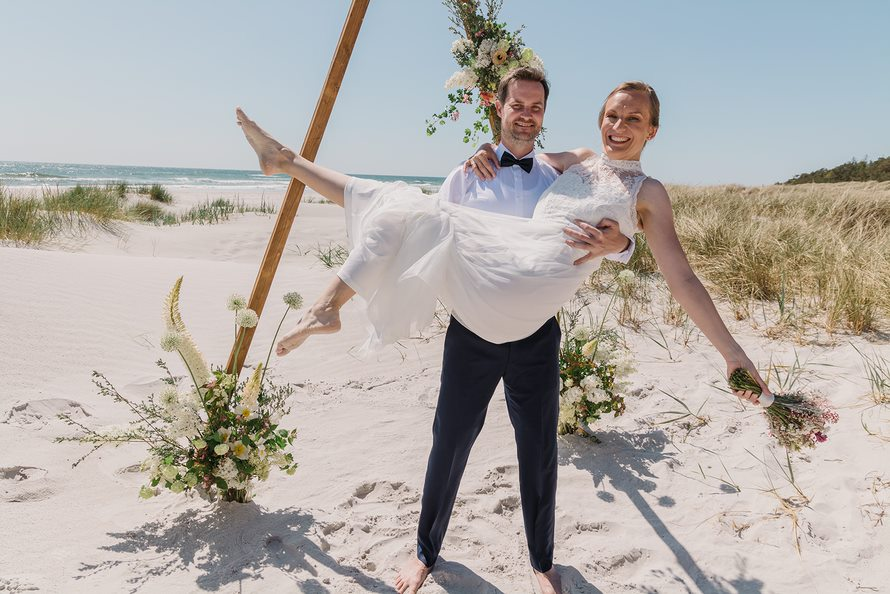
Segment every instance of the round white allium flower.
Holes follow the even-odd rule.
[[[250,455],[250,448],[239,440],[232,443],[232,452],[234,456],[242,460],[247,460]]]
[[[241,327],[246,328],[251,328],[256,326],[258,322],[258,316],[254,310],[250,309],[242,309],[237,311],[236,316],[236,324]]]
[[[617,278],[619,282],[626,283],[632,283],[635,279],[635,274],[632,270],[624,269],[618,273]]]
[[[223,443],[221,444],[217,444],[214,448],[214,450],[215,454],[221,456],[226,454],[229,450],[229,448],[228,444]]]
[[[303,299],[299,292],[290,292],[283,295],[283,300],[285,304],[294,309],[300,309],[303,304]]]
[[[166,352],[171,352],[177,350],[182,346],[183,340],[182,335],[176,331],[169,331],[161,338],[160,347]]]
[[[179,394],[175,387],[169,386],[161,393],[159,399],[161,404],[168,412],[178,408],[179,400]]]
[[[233,294],[228,297],[227,303],[227,309],[231,311],[237,311],[243,309],[247,307],[247,302],[245,298],[241,295],[237,294]]]

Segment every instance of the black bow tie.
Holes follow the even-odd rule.
[[[530,173],[533,165],[533,157],[528,157],[520,159],[516,159],[511,153],[505,151],[500,158],[500,165],[506,167],[517,165],[527,173]]]

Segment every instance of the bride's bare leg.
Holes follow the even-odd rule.
[[[320,166],[305,159],[283,145],[262,129],[239,108],[236,108],[236,117],[249,143],[257,154],[261,171],[267,175],[283,173],[294,177],[326,198],[340,206],[344,206],[344,190],[348,179],[346,175]]]
[[[311,335],[334,333],[340,330],[341,326],[339,312],[342,307],[351,297],[355,295],[355,291],[337,276],[321,296],[305,313],[295,328],[278,342],[276,349],[276,355],[282,356],[297,348]]]

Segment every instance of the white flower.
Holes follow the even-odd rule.
[[[230,391],[236,386],[237,382],[237,376],[233,374],[227,374],[219,381],[219,386],[225,390]]]
[[[563,398],[568,402],[573,404],[579,402],[584,395],[584,390],[578,387],[571,387],[563,394]]]
[[[192,441],[192,443],[193,447],[197,450],[199,450],[203,449],[207,447],[207,442],[204,440],[199,438]]]
[[[192,489],[196,485],[198,480],[196,475],[192,472],[188,472],[184,477],[183,480],[188,487]]]
[[[582,346],[581,351],[582,355],[588,358],[591,358],[597,348],[598,344],[598,340],[592,340],[587,342]]]
[[[239,440],[233,443],[231,449],[234,456],[242,460],[248,460],[250,453],[250,448]]]
[[[168,332],[174,331],[179,333],[181,341],[177,348],[186,365],[198,386],[202,386],[214,378],[190,334],[188,332],[182,319],[179,304],[179,299],[183,277],[179,277],[164,302],[163,318]]]
[[[571,378],[566,378],[564,384],[566,388],[571,388],[573,385],[574,387],[574,380]]]
[[[470,89],[475,87],[478,81],[478,78],[473,70],[468,68],[454,72],[445,84],[445,89],[453,89],[457,88]]]
[[[617,276],[617,280],[621,283],[626,283],[628,284],[634,282],[635,279],[635,275],[633,271],[628,269],[623,269],[625,270],[620,271]]]
[[[241,397],[241,402],[242,406],[254,410],[256,407],[259,394],[261,390],[262,370],[262,363],[258,364],[250,378],[244,387]]]
[[[183,342],[181,334],[174,330],[170,330],[161,338],[160,345],[161,349],[166,352],[172,352],[179,349]]]
[[[256,326],[258,322],[258,317],[255,311],[251,309],[241,309],[236,314],[236,324],[241,327],[246,328],[251,328]]]
[[[249,405],[242,404],[235,411],[237,416],[240,420],[245,421],[253,419],[257,416],[253,409]]]
[[[461,38],[456,40],[452,43],[451,50],[452,53],[455,57],[461,54],[464,54],[468,52],[473,49],[473,43],[469,39],[465,38]]]
[[[601,379],[595,374],[591,374],[582,379],[580,383],[581,388],[588,391],[601,387]]]
[[[284,303],[290,307],[290,308],[297,309],[301,308],[303,304],[303,299],[299,292],[289,292],[284,295],[283,298]]]
[[[480,44],[477,53],[475,66],[478,68],[485,68],[491,64],[491,55],[496,46],[495,41],[491,39],[484,39]]]
[[[161,404],[168,413],[176,410],[179,408],[179,392],[172,386],[164,389],[159,398]]]
[[[157,494],[157,489],[147,486],[142,486],[139,493],[139,497],[143,499],[149,499],[153,497]]]
[[[177,480],[172,483],[169,487],[171,491],[175,493],[179,493],[183,492],[185,488],[185,484],[182,482]]]
[[[229,450],[229,446],[225,442],[221,444],[217,444],[214,448],[214,452],[219,456],[224,456]]]
[[[237,311],[243,309],[247,307],[247,303],[246,299],[242,296],[238,294],[233,294],[228,297],[227,303],[227,309],[231,311]]]
[[[232,429],[228,427],[221,427],[216,431],[219,437],[222,442],[227,442],[230,438],[232,433]]]

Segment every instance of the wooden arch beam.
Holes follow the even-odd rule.
[[[350,8],[323,87],[299,155],[311,161],[315,159],[336,99],[370,0],[352,0]],[[251,293],[248,307],[261,315],[306,185],[295,179],[291,179]],[[256,328],[241,328],[235,341],[225,368],[238,375],[242,368]],[[237,348],[240,340],[241,346]]]

